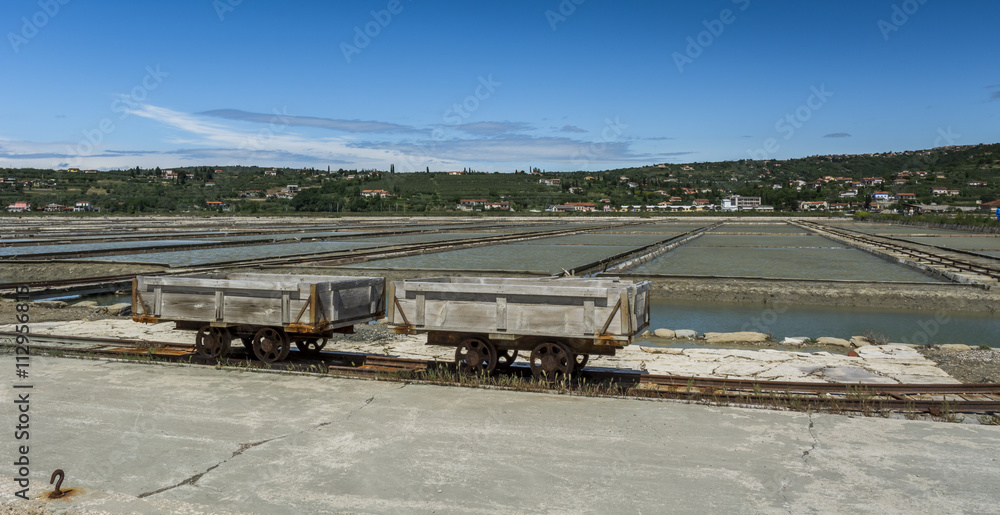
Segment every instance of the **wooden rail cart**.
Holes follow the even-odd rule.
[[[301,352],[314,353],[322,349],[333,333],[352,333],[354,324],[376,320],[384,315],[384,278],[233,273],[228,275],[214,274],[181,277],[141,276],[133,280],[132,300],[133,320],[146,323],[176,322],[179,329],[194,329],[198,330],[195,342],[197,351],[204,356],[222,358],[228,353],[232,339],[236,337],[263,362],[274,362],[286,359],[293,341]]]
[[[489,373],[498,367],[508,367],[517,359],[519,351],[528,351],[531,370],[536,377],[552,380],[584,367],[591,355],[614,355],[615,351],[632,342],[633,337],[648,327],[650,315],[649,298],[651,283],[624,281],[613,278],[590,279],[560,278],[539,279],[444,277],[395,281],[389,285],[386,308],[389,326],[397,333],[407,334],[426,333],[428,345],[456,346],[455,363],[464,371]]]

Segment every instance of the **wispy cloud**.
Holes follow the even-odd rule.
[[[534,126],[530,124],[522,122],[496,121],[487,121],[483,122],[466,123],[449,127],[474,135],[495,136],[519,132],[524,132],[533,130]]]
[[[560,132],[569,133],[585,133],[589,131],[576,126],[567,124],[557,130]]]
[[[833,133],[827,134],[822,137],[826,138],[846,138],[851,137],[851,134],[844,132],[836,132],[838,133]]]
[[[992,101],[996,100],[1000,100],[1000,84],[995,85],[991,85],[987,86],[987,89],[991,89],[990,96],[990,100]]]
[[[381,132],[418,132],[417,128],[393,123],[374,121],[337,119],[307,116],[294,116],[277,112],[273,114],[248,112],[234,109],[220,109],[196,113],[200,115],[239,121],[301,127],[313,127],[348,132],[372,133]]]
[[[695,152],[639,153],[634,147],[642,138],[602,142],[567,136],[548,136],[536,134],[538,128],[531,123],[508,121],[489,121],[436,127],[447,129],[443,138],[428,130],[381,122],[346,121],[304,116],[256,113],[233,110],[187,113],[149,104],[138,104],[129,111],[136,118],[148,120],[167,130],[168,135],[159,139],[153,149],[98,145],[89,153],[81,156],[69,142],[40,143],[16,141],[0,138],[0,166],[70,167],[75,166],[100,169],[156,166],[167,167],[206,165],[245,164],[302,166],[387,167],[393,163],[405,171],[422,169],[426,166],[439,169],[474,163],[503,168],[528,162],[547,164],[550,169],[573,170],[672,160]],[[344,134],[322,133],[314,128],[343,130]],[[576,133],[579,129],[567,124],[563,129]],[[256,124],[268,123],[266,131]],[[363,140],[357,136],[360,132],[368,135]]]
[[[540,137],[516,134],[509,134],[492,138],[480,139],[451,139],[440,141],[420,141],[396,143],[373,141],[355,142],[350,145],[362,148],[395,150],[405,154],[430,153],[441,159],[460,162],[483,161],[502,163],[522,163],[527,160],[561,163],[571,167],[582,161],[598,163],[613,163],[644,162],[654,158],[684,155],[691,152],[682,152],[663,154],[635,154],[627,141],[602,143],[598,144],[565,137]]]
[[[651,141],[655,141],[672,140],[677,139],[673,137],[659,136],[661,137],[649,137],[643,138],[643,139]]]

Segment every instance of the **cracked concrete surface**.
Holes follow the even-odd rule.
[[[858,512],[918,513],[994,512],[1000,490],[1000,427],[691,405],[678,402],[591,398],[232,371],[200,367],[147,365],[33,357],[32,494],[40,495],[53,468],[66,469],[65,488],[80,488],[84,493],[49,510],[157,513],[253,512],[258,513],[320,512],[415,513],[632,512],[743,513]],[[8,478],[0,482],[0,501],[11,503],[14,483]],[[0,406],[5,421],[12,418],[13,404]],[[2,385],[2,395],[12,396],[10,385]],[[154,495],[138,496],[174,485]]]

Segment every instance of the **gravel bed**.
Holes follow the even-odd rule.
[[[987,350],[949,351],[929,347],[920,349],[921,354],[933,361],[943,370],[953,377],[966,384],[981,383],[1000,383],[1000,350],[995,349]]]

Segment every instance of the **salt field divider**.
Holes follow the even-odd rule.
[[[708,232],[724,222],[717,222],[711,225],[699,228],[663,241],[644,246],[608,257],[598,261],[583,265],[564,271],[563,276],[593,276],[599,274],[623,271],[655,258]]]

